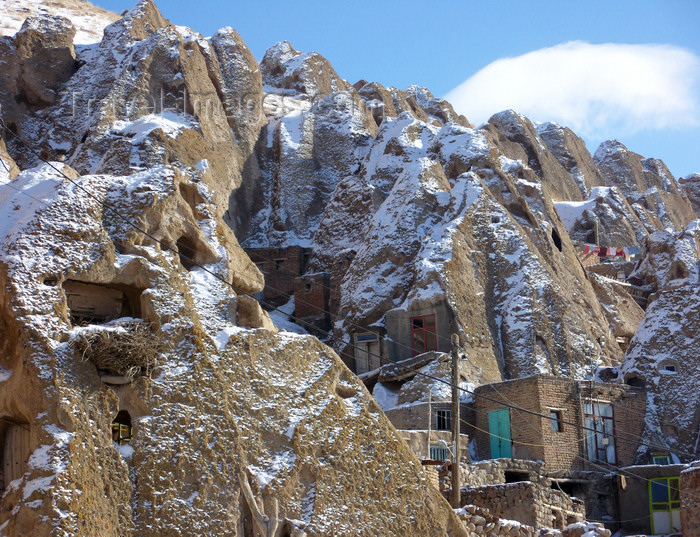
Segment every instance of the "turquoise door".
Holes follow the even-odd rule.
[[[500,410],[489,412],[489,428],[490,436],[491,458],[512,458],[512,448],[509,413],[509,409],[505,408]]]

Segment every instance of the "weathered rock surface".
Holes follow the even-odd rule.
[[[666,232],[656,232],[650,236],[648,253],[635,274],[656,289],[639,328],[630,344],[622,370],[626,380],[645,384],[648,396],[646,423],[646,436],[656,443],[687,454],[683,459],[690,460],[695,452],[700,421],[700,401],[697,388],[697,380],[700,376],[700,365],[697,359],[698,335],[700,331],[700,278],[698,261],[700,257],[700,230],[695,220],[678,237]]]
[[[601,144],[595,153],[594,159],[609,186],[617,186],[637,213],[640,220],[647,221],[658,219],[665,229],[681,230],[696,217],[686,196],[682,193],[676,180],[662,161],[651,158],[645,159],[641,156],[629,150],[616,139]]]
[[[120,18],[118,14],[98,7],[85,0],[64,0],[48,2],[41,0],[3,0],[3,15],[0,19],[0,35],[10,36],[18,32],[29,15],[57,15],[72,20],[76,27],[75,44],[87,44],[99,42],[102,38],[104,27]]]
[[[333,92],[347,90],[349,85],[341,79],[329,62],[324,57],[317,53],[302,53],[295,50],[288,41],[284,41],[276,44],[267,50],[260,64],[264,84],[273,88],[284,90],[289,90],[294,94],[301,93],[313,100],[327,95]]]
[[[693,173],[679,179],[679,182],[682,190],[688,198],[695,213],[700,217],[700,173]]]
[[[10,147],[0,144],[0,180],[13,182],[0,188],[0,403],[3,433],[11,426],[24,438],[26,469],[9,485],[1,501],[0,525],[7,536],[80,535],[101,537],[123,535],[254,535],[258,515],[271,517],[263,532],[269,535],[466,535],[464,528],[361,383],[328,347],[311,337],[277,333],[266,313],[248,295],[261,290],[264,281],[224,220],[232,190],[240,185],[267,118],[247,109],[263,106],[262,75],[236,32],[225,28],[208,41],[194,32],[168,24],[151,2],[143,2],[106,30],[103,43],[77,53],[83,65],[65,81],[57,82],[55,101],[16,101],[26,90],[10,85],[2,92],[3,119],[46,156],[64,160],[32,167],[39,159],[9,133]],[[369,116],[354,120],[352,111],[361,100],[355,93],[334,93],[309,108],[325,119],[314,128],[318,160],[332,189],[357,163],[344,151],[372,137],[377,126]],[[87,351],[78,351],[74,341],[88,330],[111,334],[112,341],[128,341],[128,323],[140,320],[152,327],[159,344],[155,368],[130,384],[96,369]],[[81,314],[98,318],[99,302],[117,294],[117,322],[78,327]],[[119,446],[112,441],[112,421],[119,411],[128,411],[133,428],[130,444]],[[14,39],[3,39],[2,62],[10,66],[18,55]],[[40,52],[51,39],[49,30],[37,33]],[[83,286],[92,290],[87,296],[74,294]],[[25,168],[20,174],[10,154]]]

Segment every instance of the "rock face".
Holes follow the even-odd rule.
[[[243,249],[306,247],[306,272],[328,274],[330,311],[335,349],[353,367],[353,338],[368,330],[381,337],[383,360],[412,357],[414,321],[441,314],[431,350],[447,351],[454,332],[466,354],[461,371],[465,383],[478,384],[540,373],[582,378],[592,365],[620,366],[629,382],[646,382],[649,392],[648,437],[689,452],[697,430],[696,361],[699,232],[691,204],[696,200],[693,176],[678,183],[660,160],[641,158],[617,142],[604,142],[593,157],[572,131],[554,124],[537,125],[513,111],[500,112],[478,129],[425,88],[411,86],[404,91],[364,80],[350,86],[320,54],[297,52],[287,41],[271,47],[259,65],[233,28],[223,28],[209,39],[166,21],[152,2],[146,0],[104,29],[104,38],[93,46],[73,46],[74,23],[55,15],[29,18],[17,35],[0,38],[0,110],[8,131],[0,146],[0,210],[0,422],[5,492],[0,504],[0,528],[6,535],[310,535],[464,535],[468,534],[364,387],[333,351],[314,338],[278,332],[253,296],[263,290],[264,277]],[[645,314],[622,286],[586,272],[578,259],[575,240],[606,246],[645,245],[649,251],[633,276],[656,291]],[[396,403],[410,405],[432,391],[433,384],[418,376],[404,385]],[[449,364],[437,361],[425,370],[446,377]],[[689,382],[669,397],[671,379],[682,375]],[[625,358],[614,337],[634,337]]]
[[[630,151],[620,142],[613,140],[601,144],[595,153],[594,159],[609,186],[617,186],[637,213],[641,221],[659,220],[664,229],[682,229],[696,217],[687,198],[681,191],[677,182],[663,162],[658,159],[645,159],[641,156]]]
[[[20,29],[26,18],[30,15],[44,15],[59,16],[75,21],[76,27],[75,44],[87,44],[99,42],[102,38],[104,27],[121,18],[117,14],[98,7],[85,0],[64,0],[49,2],[38,0],[4,0],[2,17],[0,17],[0,35],[13,35]]]
[[[700,257],[700,231],[697,221],[690,224],[678,237],[665,232],[656,232],[649,237],[649,252],[635,274],[658,289],[631,343],[622,369],[626,381],[645,384],[648,395],[646,423],[648,437],[658,444],[686,454],[683,459],[690,460],[695,456],[700,419],[700,401],[698,397],[697,380],[700,376],[700,365],[697,359],[698,334],[700,334],[700,302],[698,264]]]
[[[700,216],[700,173],[694,173],[679,179],[682,191],[685,193],[688,198],[695,213]]]
[[[249,52],[232,29],[223,29],[209,40],[166,22],[152,3],[143,2],[106,30],[102,43],[75,53],[81,68],[67,78],[37,68],[32,81],[51,80],[53,93],[29,99],[28,85],[8,84],[0,97],[5,123],[54,161],[46,165],[8,132],[9,148],[0,143],[0,179],[13,182],[0,188],[0,400],[5,485],[0,520],[4,535],[162,536],[167,535],[369,535],[386,534],[466,536],[466,531],[362,384],[328,347],[311,337],[279,333],[251,295],[262,289],[263,277],[247,257],[224,219],[232,190],[240,185],[265,122],[261,73]],[[66,62],[72,59],[70,43],[54,40],[56,19],[40,19],[30,25],[36,36],[3,38],[2,64],[20,65],[19,57],[40,59],[54,49],[67,50]],[[344,100],[335,108],[318,111],[338,122],[337,141],[327,137],[328,156],[364,135],[364,123],[345,129]],[[18,70],[4,70],[4,80],[23,80]],[[122,373],[127,366],[135,380]]]

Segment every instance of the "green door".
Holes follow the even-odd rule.
[[[489,425],[491,454],[491,458],[512,458],[512,450],[509,411],[506,407],[505,409],[489,412]]]

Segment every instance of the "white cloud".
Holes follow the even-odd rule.
[[[536,121],[555,121],[571,128],[580,135],[600,138],[632,134],[647,129],[691,127],[700,125],[700,105],[699,101],[700,59],[689,51],[668,45],[591,44],[576,41],[538,50],[517,57],[500,59],[485,67],[445,96],[454,106],[472,122],[482,123],[495,113],[505,109],[513,109]]]

